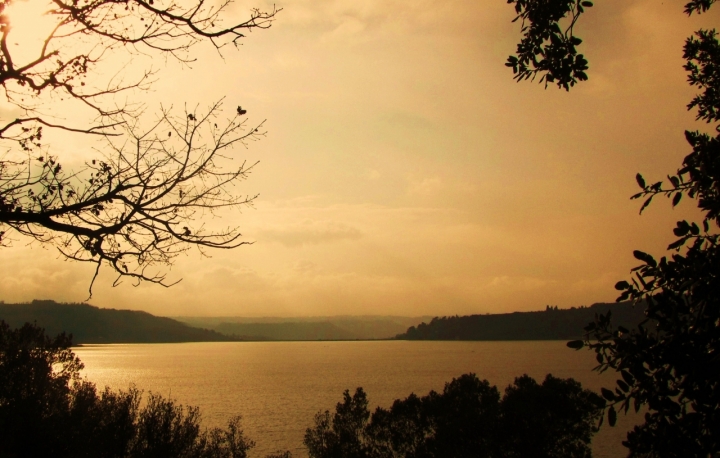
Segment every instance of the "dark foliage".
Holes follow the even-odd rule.
[[[588,390],[583,390],[580,383],[572,379],[560,379],[548,375],[541,386],[531,377],[525,375],[516,379],[514,385],[507,387],[501,405],[502,427],[511,432],[506,437],[502,457],[591,457],[591,451],[589,447],[594,431],[594,420],[599,419],[603,402],[600,396]]]
[[[79,372],[83,365],[70,349],[71,337],[63,334],[53,339],[46,336],[43,329],[29,324],[13,331],[4,321],[0,321],[0,457],[51,457],[202,458],[246,458],[248,450],[255,444],[244,436],[239,424],[239,417],[233,418],[226,429],[201,430],[198,408],[181,406],[158,395],[151,395],[141,409],[141,394],[136,388],[115,392],[108,390],[98,393],[94,385],[80,379]]]
[[[579,81],[587,80],[588,63],[584,56],[576,51],[576,47],[582,43],[581,39],[574,35],[574,26],[585,9],[593,6],[592,2],[585,0],[507,0],[509,4],[514,4],[517,15],[514,21],[521,20],[523,37],[517,48],[516,55],[509,57],[506,66],[511,67],[517,81],[535,78],[540,73],[540,82],[545,82],[545,87],[552,82],[567,90]]]
[[[616,387],[601,391],[608,403],[607,417],[611,426],[615,423],[618,409],[625,411],[647,407],[644,424],[631,431],[625,444],[630,450],[630,456],[697,457],[720,456],[720,248],[718,244],[720,220],[720,130],[720,45],[715,30],[700,30],[686,40],[684,51],[689,84],[702,91],[688,104],[688,109],[698,108],[697,119],[715,124],[714,135],[697,131],[686,131],[685,136],[692,150],[674,175],[668,175],[668,182],[647,183],[640,173],[635,177],[641,190],[631,198],[644,199],[640,213],[660,194],[669,198],[674,208],[684,197],[693,199],[703,214],[701,222],[678,221],[673,232],[676,238],[668,247],[672,253],[657,260],[651,255],[640,251],[632,253],[642,264],[635,268],[631,281],[619,281],[615,287],[622,292],[618,300],[630,299],[645,308],[646,320],[633,329],[611,324],[611,313],[599,314],[586,329],[584,340],[569,342],[568,346],[579,349],[586,346],[596,351],[599,371],[613,369],[620,374]],[[543,37],[557,32],[558,12],[567,11],[576,19],[577,15],[566,0],[537,1],[555,14],[521,16],[532,23],[531,36]],[[684,6],[686,14],[703,13],[711,7],[715,0],[694,0]],[[566,51],[566,59],[570,59],[574,53]]]
[[[442,393],[430,392],[427,396],[419,397],[414,394],[403,400],[396,400],[390,409],[379,408],[370,416],[367,397],[361,387],[352,396],[345,390],[343,402],[337,404],[335,414],[331,416],[329,410],[316,414],[314,427],[307,429],[304,442],[311,458],[349,457],[353,458],[512,457],[587,457],[591,455],[589,444],[604,402],[598,395],[583,389],[580,384],[571,379],[563,380],[548,375],[542,385],[526,375],[516,379],[513,385],[508,386],[502,399],[497,388],[471,374],[466,374],[446,384]]]

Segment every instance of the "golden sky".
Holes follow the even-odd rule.
[[[260,162],[241,192],[261,193],[254,208],[224,214],[222,223],[239,225],[251,245],[202,257],[195,252],[178,260],[168,276],[183,281],[169,289],[153,285],[111,287],[112,274],[100,275],[90,304],[105,307],[137,309],[163,315],[295,316],[300,315],[445,315],[536,310],[551,304],[566,307],[615,300],[614,282],[627,278],[634,248],[660,255],[671,240],[675,220],[694,213],[689,201],[674,210],[662,198],[638,217],[639,203],[628,198],[638,190],[633,176],[640,171],[652,182],[675,170],[689,150],[682,131],[703,128],[685,108],[693,94],[682,68],[682,45],[693,30],[718,24],[718,11],[692,19],[682,14],[683,1],[601,0],[583,17],[577,33],[584,41],[580,48],[590,62],[590,80],[567,92],[533,83],[516,83],[504,62],[521,36],[512,9],[504,0],[286,0],[272,29],[250,33],[238,51],[227,49],[222,60],[210,47],[196,47],[191,69],[172,63],[162,66],[152,93],[145,98],[150,112],[163,105],[206,105],[225,96],[229,107],[243,105],[253,123],[266,119],[267,139],[234,151],[238,158]],[[0,298],[8,302],[47,298],[63,301],[83,301],[93,268],[61,260],[53,249],[18,239],[0,253]],[[236,3],[228,17],[242,19],[254,3]]]

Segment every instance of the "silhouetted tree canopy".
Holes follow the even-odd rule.
[[[4,321],[0,321],[0,457],[109,458],[244,458],[255,443],[245,437],[240,426],[240,417],[231,419],[226,429],[202,430],[200,423],[200,411],[194,407],[185,407],[158,395],[150,394],[143,406],[141,392],[133,387],[126,391],[114,392],[107,388],[99,394],[93,384],[80,378],[79,371],[84,367],[70,348],[71,336],[61,334],[55,338],[47,337],[42,328],[28,324],[18,329],[11,329]]]
[[[640,191],[631,199],[644,199],[640,213],[660,194],[669,198],[674,208],[684,198],[693,199],[703,215],[700,221],[678,221],[673,231],[675,238],[668,247],[671,253],[657,260],[650,254],[639,251],[632,253],[641,263],[633,272],[632,280],[618,282],[615,288],[622,292],[618,300],[631,299],[646,306],[646,320],[634,329],[611,325],[611,313],[600,314],[587,326],[584,340],[569,342],[571,348],[588,347],[596,351],[599,371],[613,369],[620,374],[616,387],[604,390],[609,424],[615,423],[618,410],[648,408],[644,423],[628,434],[627,444],[631,456],[717,456],[720,452],[720,249],[718,243],[720,220],[720,126],[720,43],[715,29],[698,31],[685,41],[684,56],[689,85],[698,87],[701,92],[688,103],[688,110],[697,109],[697,119],[712,125],[714,134],[685,130],[685,137],[691,149],[678,170],[665,181],[648,182],[638,173],[636,179]],[[573,26],[589,2],[561,0],[511,0],[523,22],[523,38],[518,47],[518,56],[511,56],[508,62],[519,81],[542,74],[541,81],[554,82],[566,89],[587,77],[582,57],[573,47],[581,43],[573,34]],[[686,15],[702,14],[711,7],[715,0],[694,0],[684,5]]]
[[[307,429],[304,442],[311,458],[380,458],[403,457],[407,458],[480,457],[591,457],[590,445],[595,423],[601,414],[604,402],[600,396],[588,390],[584,390],[579,383],[571,379],[560,379],[548,375],[542,385],[526,375],[515,379],[514,384],[507,387],[502,400],[497,388],[471,374],[465,374],[445,385],[442,393],[431,391],[427,396],[419,397],[413,394],[403,400],[396,400],[390,409],[378,408],[371,416],[366,393],[359,387],[352,396],[346,389],[332,416],[329,411],[317,413],[314,426]]]
[[[159,0],[113,0],[47,1],[45,14],[56,24],[32,58],[14,51],[10,43],[14,41],[12,7],[17,0],[0,1],[0,81],[5,101],[13,107],[14,118],[0,117],[0,143],[5,151],[0,157],[0,246],[7,246],[14,234],[57,248],[65,258],[97,265],[89,291],[102,265],[110,266],[120,277],[169,285],[162,267],[170,265],[177,256],[191,248],[234,248],[245,244],[236,226],[219,229],[206,226],[204,220],[219,210],[250,205],[256,196],[239,193],[235,186],[249,175],[254,165],[232,160],[231,148],[263,137],[262,123],[249,126],[242,106],[232,107],[230,116],[223,114],[223,101],[205,107],[186,108],[180,111],[163,106],[156,117],[148,121],[143,104],[131,96],[152,87],[154,70],[135,66],[141,56],[192,63],[191,48],[201,41],[210,41],[220,53],[229,45],[236,45],[246,32],[269,27],[278,11],[253,10],[244,22],[227,25],[222,22],[230,0],[220,2]],[[48,128],[99,140],[100,145],[83,167],[71,171],[64,168],[53,147],[44,143]],[[116,57],[139,58],[110,78],[102,77],[102,65]],[[44,109],[51,104],[60,104],[61,120]],[[96,121],[87,125],[88,115]]]

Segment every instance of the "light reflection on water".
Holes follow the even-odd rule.
[[[526,373],[541,382],[547,373],[564,378],[572,377],[591,389],[614,386],[615,376],[610,373],[600,375],[590,370],[595,366],[594,352],[570,350],[559,341],[503,342],[360,341],[356,342],[248,342],[106,345],[90,345],[74,349],[85,365],[84,375],[101,388],[126,389],[132,383],[142,390],[155,392],[187,404],[200,406],[205,426],[224,426],[230,417],[241,414],[245,433],[258,444],[250,456],[260,457],[277,450],[291,450],[296,457],[307,456],[302,444],[305,428],[311,426],[314,414],[321,410],[333,411],[344,390],[362,386],[368,395],[373,411],[375,406],[389,407],[394,399],[407,397],[412,391],[422,396],[432,389],[441,391],[446,381],[471,371],[503,390],[515,377]],[[593,438],[594,457],[613,458],[627,455],[621,444],[626,432],[641,417],[620,415],[616,428],[605,427]]]

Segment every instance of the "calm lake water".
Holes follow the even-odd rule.
[[[200,406],[205,426],[224,426],[230,417],[241,414],[246,435],[258,443],[249,456],[260,457],[277,450],[291,450],[296,457],[307,457],[302,441],[305,429],[312,425],[314,414],[321,410],[333,411],[344,390],[362,386],[368,395],[372,408],[378,406],[389,407],[393,400],[414,393],[425,396],[431,389],[441,391],[445,383],[464,373],[472,372],[503,390],[515,377],[526,373],[541,382],[548,373],[565,378],[572,377],[591,389],[614,386],[614,374],[598,374],[590,370],[595,366],[594,352],[569,350],[562,341],[488,342],[361,341],[357,342],[247,342],[113,345],[90,345],[74,349],[85,365],[84,375],[101,388],[125,389],[132,383],[146,392],[151,391],[175,399],[181,403]],[[639,415],[621,416],[615,429],[605,425],[593,440],[594,457],[615,458],[627,455],[621,444],[629,427],[641,420]]]

